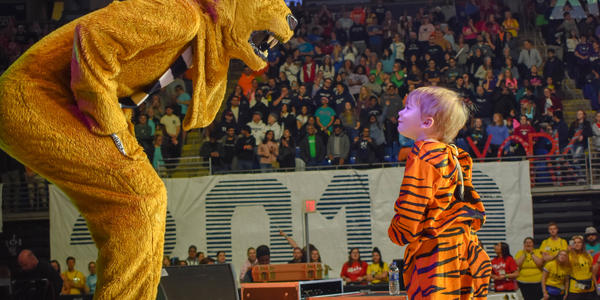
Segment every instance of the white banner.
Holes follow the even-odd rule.
[[[331,266],[334,272],[329,277],[337,277],[351,247],[358,247],[364,260],[370,261],[371,249],[376,246],[381,249],[385,262],[403,257],[403,249],[389,241],[387,230],[393,214],[393,206],[399,192],[404,168],[387,168],[368,170],[346,170],[211,176],[179,179],[165,179],[168,195],[168,206],[165,254],[185,260],[189,245],[195,245],[213,258],[220,249],[226,251],[228,259],[238,271],[246,257],[246,249],[264,244],[271,248],[271,259],[273,263],[283,263],[291,260],[292,250],[284,238],[279,235],[280,229],[291,235],[299,245],[303,245],[303,201],[311,199],[317,200],[317,212],[309,216],[310,240],[320,251],[323,262]],[[533,234],[531,193],[528,161],[474,164],[473,181],[484,202],[488,218],[479,235],[489,253],[493,256],[493,245],[500,241],[507,241],[514,253],[521,248],[523,239]],[[84,221],[65,195],[54,186],[50,190],[50,218],[51,258],[64,262],[68,255],[78,258],[80,271],[85,272],[85,265],[96,257],[97,253]]]

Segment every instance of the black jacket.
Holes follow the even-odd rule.
[[[290,147],[285,147],[282,145],[280,145],[278,158],[277,159],[280,165],[280,168],[294,168],[295,166],[295,148],[291,145],[288,146]]]
[[[587,147],[588,143],[588,138],[592,136],[593,134],[591,127],[590,122],[586,120],[585,120],[581,123],[577,123],[577,121],[574,121],[569,128],[569,142],[574,136],[576,132],[580,130],[582,131],[583,139],[581,142],[577,141],[573,145]]]
[[[238,139],[236,144],[237,156],[239,160],[253,161],[254,159],[254,149],[256,145],[255,138],[251,135],[247,137],[242,136]],[[252,149],[248,150],[244,150],[244,146],[248,145],[252,146]]]
[[[63,281],[58,272],[52,268],[52,267],[48,262],[40,261],[35,269],[25,272],[16,273],[15,279],[14,292],[17,297],[14,299],[22,299],[18,297],[28,295],[33,298],[26,298],[29,299],[59,299],[59,295],[63,285]],[[37,293],[33,294],[31,288],[35,288],[36,292]]]
[[[316,156],[315,159],[316,161],[320,161],[324,160],[326,153],[326,149],[324,144],[321,138],[317,133],[315,137]],[[308,135],[307,134],[301,141],[299,145],[300,149],[300,155],[302,159],[306,162],[309,162],[311,157],[310,156],[310,150],[309,146]]]
[[[551,77],[552,77],[553,80],[555,84],[560,84],[560,83],[564,78],[564,67],[562,61],[555,57],[554,59],[550,60],[550,59],[545,62],[544,70],[543,74],[544,78]]]
[[[212,157],[212,161],[211,164],[215,166],[222,166],[223,164],[223,149],[220,143],[216,142],[217,141],[213,142],[208,141],[203,144],[200,150],[200,156],[204,157],[205,161],[208,161],[211,157],[210,153],[214,152],[218,152],[219,153],[219,157]]]
[[[237,124],[233,118],[231,122],[227,122],[223,118],[223,120],[219,122],[216,126],[215,131],[216,136],[215,137],[216,139],[220,139],[225,136],[227,131],[228,127],[233,127],[236,133],[239,131],[238,125]]]
[[[374,163],[376,160],[376,147],[374,143],[368,140],[363,138],[359,138],[359,140],[353,143],[353,148],[355,149],[357,158],[357,163],[361,164],[366,163]]]
[[[235,157],[236,153],[236,143],[237,141],[235,136],[230,140],[229,141],[227,136],[224,136],[219,142],[221,146],[222,152],[222,159],[225,164],[231,164],[234,157]]]

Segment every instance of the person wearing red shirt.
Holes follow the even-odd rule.
[[[365,10],[360,6],[355,6],[353,10],[351,11],[350,18],[351,19],[355,22],[354,23],[363,25],[365,24],[366,14]]]
[[[362,261],[360,257],[360,253],[358,248],[352,248],[350,252],[348,261],[343,265],[342,270],[340,274],[341,278],[347,283],[360,283],[366,280],[366,276],[367,268],[368,266],[366,262]]]
[[[495,19],[495,15],[491,14],[486,18],[481,18],[476,24],[476,29],[480,32],[484,32],[484,31],[490,34],[491,35],[496,36],[500,34],[501,30],[501,26],[497,23]]]
[[[518,136],[525,140],[526,141],[528,141],[529,135],[536,132],[535,128],[530,124],[530,119],[526,118],[528,117],[523,115],[520,118],[519,126],[518,127],[514,129],[514,135]]]
[[[495,245],[495,251],[497,255],[492,261],[492,278],[494,281],[495,292],[500,292],[513,291],[517,290],[516,278],[517,278],[519,274],[518,267],[509,250],[509,245],[503,242],[501,242]]]

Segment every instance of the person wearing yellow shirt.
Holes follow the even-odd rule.
[[[541,252],[542,250],[543,258],[545,263],[555,259],[559,251],[568,249],[568,245],[566,241],[558,236],[559,229],[557,223],[551,222],[548,226],[548,230],[550,237],[544,240],[540,247]]]
[[[524,241],[523,249],[518,251],[515,257],[516,262],[519,268],[519,275],[517,278],[519,288],[523,296],[524,300],[537,300],[541,299],[543,295],[541,286],[543,261],[541,250],[534,248],[534,243],[533,238],[527,237]]]
[[[569,261],[571,266],[571,270],[567,300],[572,300],[587,299],[591,300],[596,299],[595,290],[596,282],[592,272],[592,258],[590,254],[585,251],[584,239],[581,235],[572,237],[573,245],[569,253]]]
[[[560,250],[555,259],[545,264],[542,276],[542,284],[543,300],[564,300],[564,296],[566,288],[568,285],[570,271],[569,260],[569,256],[567,250]]]
[[[68,267],[67,271],[63,272],[63,276],[64,284],[63,290],[65,295],[76,295],[85,294],[85,290],[86,286],[85,281],[85,276],[79,271],[75,270],[75,258],[70,256],[66,261]]]
[[[519,24],[517,20],[512,17],[512,15],[511,11],[506,11],[505,14],[505,19],[502,24],[504,31],[510,33],[513,37],[517,37],[518,35],[519,28]]]
[[[388,276],[389,268],[388,264],[382,261],[381,253],[379,249],[375,247],[372,252],[372,263],[368,265],[366,277],[368,282],[372,284],[387,283],[388,281]]]

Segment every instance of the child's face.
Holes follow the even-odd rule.
[[[405,108],[398,113],[398,126],[397,128],[399,133],[404,136],[415,140],[423,134],[423,122],[420,110],[414,101],[410,98],[407,100]]]

